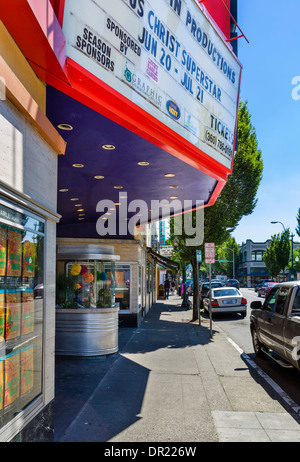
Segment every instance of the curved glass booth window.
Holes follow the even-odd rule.
[[[57,308],[75,309],[90,308],[107,308],[115,306],[115,262],[106,262],[94,260],[75,260],[77,261],[67,262],[65,272],[58,275],[57,282]]]
[[[58,245],[57,254],[57,281],[56,330],[56,354],[74,356],[95,356],[115,353],[118,349],[118,323],[119,303],[115,298],[116,277],[115,270],[115,261],[120,259],[119,255],[114,255],[112,246],[103,246],[96,244],[76,244],[71,241],[63,245]]]

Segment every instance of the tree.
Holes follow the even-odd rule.
[[[216,246],[223,244],[230,236],[230,234],[237,226],[242,217],[251,214],[256,206],[257,200],[256,195],[262,177],[263,167],[261,152],[258,148],[258,144],[255,130],[251,123],[251,119],[247,106],[247,102],[241,102],[239,106],[238,123],[238,150],[234,160],[232,174],[228,177],[227,182],[214,205],[205,208],[204,215],[204,238],[203,242],[214,242]],[[196,247],[190,246],[185,246],[185,238],[191,236],[185,236],[184,233],[180,236],[176,236],[179,241],[178,249],[180,260],[192,263],[194,278],[193,315],[193,319],[198,319],[198,312],[197,308],[199,303],[198,279],[196,257],[196,250],[201,249],[204,257],[204,245]],[[174,219],[170,219],[170,234],[172,242],[175,236],[174,231]],[[192,215],[192,223],[195,228],[196,222],[195,212],[190,212]]]
[[[291,243],[289,238],[291,230],[287,229],[280,234],[276,234],[271,237],[270,247],[267,248],[264,254],[263,259],[269,274],[274,278],[278,276],[281,270],[283,270],[287,267],[289,263],[291,247]]]
[[[295,249],[294,248],[293,255],[294,259],[293,266],[294,271],[300,272],[300,247],[299,247]],[[292,262],[290,261],[287,267],[290,271],[292,267]]]
[[[273,278],[276,278],[280,271],[280,267],[276,256],[276,246],[275,241],[276,237],[274,234],[271,239],[271,243],[270,247],[267,248],[263,256],[264,263],[265,263],[268,274]]]
[[[232,261],[234,256],[234,264],[235,272],[238,265],[238,259],[240,248],[233,237],[230,236],[217,250],[216,254],[218,261],[215,270],[219,273],[226,273],[229,277],[235,278],[235,274],[233,272],[233,265]],[[222,260],[227,260],[227,262],[222,262]]]

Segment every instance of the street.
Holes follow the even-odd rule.
[[[259,300],[264,301],[264,298],[259,298],[256,292],[252,289],[242,288],[240,291],[247,300],[247,316],[241,319],[240,315],[219,315],[213,317],[213,322],[220,326],[225,333],[252,359],[268,376],[272,378],[277,385],[286,392],[288,396],[298,405],[300,405],[300,372],[295,369],[287,369],[280,366],[269,358],[263,359],[257,358],[254,353],[250,331],[250,316],[251,310],[250,305],[252,301]]]

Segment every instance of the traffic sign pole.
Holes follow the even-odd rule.
[[[211,264],[216,262],[215,261],[215,244],[213,243],[205,243],[205,263],[209,263],[209,303],[210,323],[210,336],[212,339],[212,309],[211,288]]]
[[[201,325],[200,302],[199,284],[199,264],[202,260],[202,255],[200,250],[196,250],[196,262],[197,272],[197,276],[196,280],[198,285],[198,314],[199,326]]]
[[[210,322],[210,338],[212,338],[212,308],[211,291],[211,263],[209,263],[209,304]]]

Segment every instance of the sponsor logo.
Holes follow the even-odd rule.
[[[174,120],[178,120],[179,119],[181,115],[180,110],[178,106],[174,101],[170,100],[169,99],[166,103],[166,108],[168,113]]]

